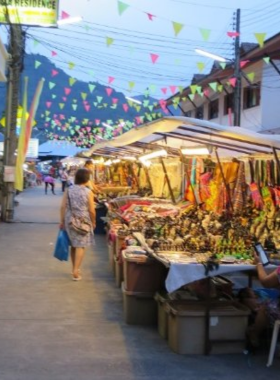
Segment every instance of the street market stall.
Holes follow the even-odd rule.
[[[155,290],[159,291],[165,286],[169,294],[182,288],[196,297],[197,287],[184,287],[204,278],[208,279],[224,273],[254,270],[252,256],[254,243],[260,242],[272,257],[279,258],[280,240],[280,219],[279,206],[280,166],[277,152],[280,148],[280,137],[263,135],[235,127],[225,127],[205,121],[182,117],[169,117],[148,124],[127,133],[109,142],[103,142],[93,147],[86,155],[106,153],[117,157],[127,154],[126,146],[142,164],[147,164],[150,183],[155,172],[152,165],[161,165],[169,192],[165,195],[170,197],[169,206],[163,205],[163,201],[157,200],[157,208],[151,200],[148,205],[142,204],[140,199],[128,200],[117,209],[109,210],[110,225],[114,242],[122,239],[113,253],[119,263],[124,263],[124,284],[131,283],[138,284],[135,288],[123,288],[127,323],[134,323],[133,319],[128,318],[128,299],[139,299],[141,291],[139,281],[151,283],[151,292],[143,291],[142,295],[147,301],[147,313],[155,311],[151,307]],[[204,352],[209,353],[211,329],[211,311],[217,307],[224,311],[228,306],[211,302],[210,286],[208,282],[209,288],[204,295],[207,301],[203,305],[201,315],[201,303],[190,306],[186,300],[183,308],[189,316],[189,310],[196,312],[205,319]],[[151,259],[164,264],[169,270],[165,283],[158,280],[156,290],[150,277],[162,279],[161,275],[156,275],[157,266],[151,271],[150,261],[148,265],[139,266],[137,273],[133,271],[134,281],[130,278],[132,271],[127,270],[133,260],[142,264]],[[169,171],[167,163],[169,159],[178,161],[180,169],[172,175]],[[244,341],[248,310],[242,310],[242,336]],[[175,198],[172,182],[179,179],[180,191]],[[174,333],[170,340],[170,347],[174,350]],[[240,314],[240,308],[234,308],[230,312]],[[168,314],[176,314],[170,305]],[[160,182],[158,176],[153,187]],[[150,278],[146,278],[148,266]],[[172,325],[170,316],[168,324]],[[139,307],[137,303],[132,308]]]

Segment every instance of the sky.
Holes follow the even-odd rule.
[[[66,12],[71,16],[83,16],[83,21],[78,24],[65,26],[58,29],[28,28],[26,52],[31,53],[40,53],[51,59],[59,67],[73,77],[89,82],[97,81],[102,84],[111,86],[116,90],[131,96],[142,94],[148,87],[151,95],[157,98],[169,97],[178,86],[187,86],[195,73],[207,74],[211,69],[213,60],[196,55],[194,48],[202,48],[230,59],[234,58],[233,39],[227,36],[227,31],[234,31],[233,14],[237,8],[241,8],[241,42],[257,42],[254,33],[266,33],[266,39],[279,32],[280,18],[280,2],[276,0],[210,0],[122,0],[128,7],[120,16],[118,12],[118,0],[60,0],[60,11]],[[172,21],[183,25],[182,30],[175,37]],[[208,29],[209,38],[206,42],[202,36],[201,29]]]

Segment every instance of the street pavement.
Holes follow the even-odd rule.
[[[124,323],[123,316],[121,291],[116,286],[109,268],[106,243],[104,236],[96,236],[96,247],[87,251],[83,269],[83,281],[75,282],[71,280],[69,263],[62,263],[53,258],[53,250],[58,228],[61,193],[44,195],[43,187],[26,189],[19,197],[19,204],[16,208],[15,223],[0,223],[0,380],[146,380],[150,379],[173,380],[216,380],[278,379],[280,371],[280,359],[276,358],[273,367],[266,369],[267,352],[248,357],[242,353],[235,355],[185,356],[175,354],[169,348],[166,342],[158,334],[156,328],[129,326]]]

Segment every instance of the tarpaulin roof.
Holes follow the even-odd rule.
[[[222,152],[234,155],[249,154],[272,154],[274,149],[280,150],[280,135],[266,135],[255,132],[239,127],[234,127],[222,126],[218,124],[203,120],[185,117],[170,116],[157,120],[134,129],[110,141],[103,141],[94,145],[92,148],[82,154],[88,157],[92,155],[104,155],[113,156],[132,155],[136,156],[142,153],[143,149],[148,150],[157,149],[158,145],[168,148],[173,148],[173,153],[177,149],[201,144],[216,147]]]

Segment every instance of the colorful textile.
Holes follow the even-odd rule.
[[[236,185],[234,190],[233,201],[233,209],[234,213],[241,213],[244,207],[246,200],[246,195],[245,188],[246,184],[245,175],[245,167],[244,162],[240,162],[239,165],[239,169],[238,171]]]

